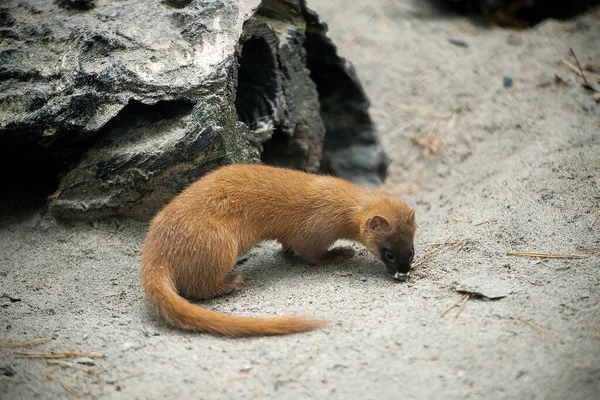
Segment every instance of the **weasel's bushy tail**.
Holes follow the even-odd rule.
[[[150,302],[167,321],[181,329],[236,337],[247,336],[281,335],[309,331],[326,325],[326,321],[294,316],[293,317],[257,318],[234,316],[206,309],[191,303],[178,294],[168,268],[147,266],[142,271],[142,285]]]

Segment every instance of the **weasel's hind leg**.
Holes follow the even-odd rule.
[[[195,238],[190,238],[186,256],[180,259],[186,262],[186,268],[180,269],[176,281],[178,289],[183,296],[195,299],[205,299],[229,293],[241,287],[245,279],[240,275],[229,272],[236,266],[238,248],[237,242],[229,232],[222,227],[207,226],[208,229],[198,232]]]
[[[223,290],[220,294],[225,294],[241,289],[245,281],[245,279],[242,275],[233,273],[228,273],[223,280],[221,288]]]

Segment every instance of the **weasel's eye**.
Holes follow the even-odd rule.
[[[385,257],[388,261],[393,262],[395,259],[394,253],[391,251],[390,250],[386,250],[384,254],[385,254]]]

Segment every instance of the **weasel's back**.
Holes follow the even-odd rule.
[[[312,174],[281,168],[257,164],[232,164],[215,170],[194,183],[181,194],[202,194],[201,199],[209,209],[213,207],[218,209],[219,205],[227,203],[229,207],[239,204],[239,206],[259,205],[264,204],[265,206],[282,205],[296,206],[307,205],[324,199],[325,196],[334,196],[346,199],[354,197],[359,189],[354,185],[341,179],[329,176]]]

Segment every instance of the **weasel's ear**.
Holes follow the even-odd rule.
[[[412,209],[409,214],[408,217],[408,223],[410,224],[414,224],[415,222],[415,211],[416,210]]]
[[[382,229],[386,231],[390,231],[391,227],[388,221],[383,217],[376,215],[372,217],[371,217],[366,221],[365,226],[365,227],[367,231],[371,230]]]

